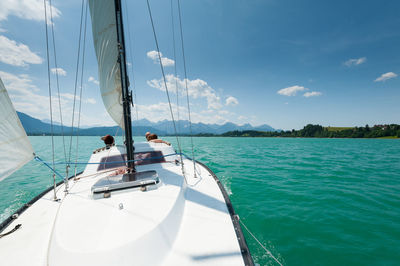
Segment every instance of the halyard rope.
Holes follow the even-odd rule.
[[[176,50],[175,31],[174,13],[173,10],[174,10],[173,5],[173,0],[170,0],[171,15],[172,35],[173,47],[174,65],[175,85],[175,89],[177,100],[176,105],[177,103],[177,112],[178,130],[176,131],[180,132],[179,123],[180,118],[179,105],[179,96],[177,70]]]
[[[160,51],[157,37],[154,24],[150,5],[149,0],[147,0],[147,3],[148,11],[152,27],[154,37],[160,65],[163,78],[163,82],[165,87],[167,97],[169,105],[170,112],[173,123],[174,131],[179,150],[180,151],[182,150],[180,142],[178,137],[176,123],[173,112],[169,93],[163,65]],[[181,167],[182,173],[185,177],[184,167],[183,166],[183,162],[181,162]],[[194,175],[196,178],[196,172],[194,169]],[[193,161],[194,163],[195,165],[195,161]]]
[[[185,85],[187,102],[188,114],[189,118],[190,138],[191,142],[191,146],[193,161],[194,173],[194,177],[196,177],[196,162],[194,153],[193,136],[190,105],[189,98],[188,86],[187,81],[188,83],[187,72],[186,63],[184,45],[183,33],[182,20],[181,13],[180,0],[177,1],[178,5],[179,25],[180,26],[181,46],[183,59],[184,73]]]
[[[174,65],[175,85],[176,99],[177,119],[178,123],[177,124],[177,128],[176,132],[179,133],[180,131],[179,123],[180,119],[179,104],[179,96],[178,83],[177,70],[176,49],[175,32],[175,28],[173,8],[173,0],[170,0],[171,16],[172,33],[173,47]],[[177,136],[179,153],[183,153],[182,152],[181,146],[179,142],[179,137],[176,133]],[[181,169],[184,176],[185,176],[185,174],[182,157],[181,155]],[[185,179],[186,181],[186,176]]]
[[[60,121],[62,137],[64,156],[66,161],[67,159],[66,148],[65,143],[64,128],[62,114],[61,97],[59,83],[59,76],[58,72],[59,70],[57,62],[57,57],[55,41],[54,24],[53,20],[53,16],[52,9],[53,11],[52,4],[52,0],[49,0],[50,10],[50,21],[52,37],[53,48],[56,77],[56,81],[58,96],[58,100],[60,117]]]
[[[81,49],[81,45],[82,29],[83,21],[84,5],[85,1],[83,0],[82,1],[81,10],[80,27],[79,36],[78,47],[77,56],[76,69],[75,78],[74,93],[73,108],[72,112],[71,131],[71,135],[70,139],[69,150],[68,161],[71,161],[71,157],[72,141],[74,128],[75,112],[76,100],[78,81],[79,71],[80,55]],[[67,170],[69,166],[68,164],[67,168]]]
[[[45,23],[46,43],[47,64],[48,83],[49,99],[50,114],[51,128],[51,134],[52,154],[52,158],[53,168],[55,168],[55,161],[54,156],[55,152],[54,141],[53,117],[52,106],[52,101],[51,84],[50,67],[49,46],[48,30],[47,23],[47,11],[46,0],[43,1],[44,5]],[[56,198],[56,190],[55,192],[56,187],[55,174],[53,174],[54,197],[55,200]],[[50,11],[52,8],[52,6],[50,6]]]
[[[76,163],[78,159],[79,143],[79,133],[80,127],[81,111],[82,101],[83,81],[84,68],[85,60],[85,56],[86,36],[87,16],[88,3],[86,3],[85,11],[84,26],[84,31],[83,35],[84,37],[83,41],[82,54],[82,64],[81,71],[80,90],[79,103],[78,120],[76,138],[76,156],[75,161]],[[77,165],[75,163],[74,172],[75,177],[76,175]]]

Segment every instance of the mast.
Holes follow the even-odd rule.
[[[135,171],[134,161],[134,150],[132,134],[131,113],[132,96],[128,89],[129,85],[127,73],[126,62],[125,43],[123,26],[121,4],[121,0],[114,0],[115,6],[116,23],[118,44],[118,61],[120,65],[121,85],[122,91],[123,113],[124,124],[125,132],[125,141],[127,156],[128,164],[128,168],[132,169],[132,171]]]

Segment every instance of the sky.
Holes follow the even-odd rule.
[[[400,2],[391,0],[383,1],[326,1],[308,0],[298,1],[276,0],[181,0],[183,34],[192,121],[222,124],[226,122],[257,125],[267,124],[277,129],[299,129],[309,123],[327,126],[360,126],[390,123],[400,124]],[[50,119],[44,10],[43,0],[1,0],[0,5],[0,75],[17,110],[43,120]],[[145,0],[122,0],[131,89],[136,91],[134,120],[144,118],[155,121],[171,118],[149,16]],[[71,126],[75,83],[76,79],[79,94],[81,76],[76,77],[76,71],[82,2],[75,0],[64,1],[52,0],[53,23],[49,22],[51,85],[54,120],[59,121],[60,101],[64,123]],[[177,12],[177,0],[172,0],[173,14],[170,0],[149,0],[151,8],[175,118],[188,119],[181,43]],[[99,88],[97,63],[92,38],[90,15],[88,15],[84,58],[81,126],[115,125],[103,106]],[[53,27],[58,71],[55,67],[51,29]],[[60,94],[57,92],[56,73],[58,73]],[[175,56],[173,41],[175,36]]]

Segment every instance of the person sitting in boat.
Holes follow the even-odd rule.
[[[161,139],[160,138],[159,140],[157,135],[153,133],[147,132],[146,135],[145,135],[148,142],[160,143],[164,143],[170,146],[172,144],[168,142]]]
[[[149,141],[148,137],[152,134],[150,132],[146,132],[145,135],[147,141]]]
[[[101,140],[103,140],[106,146],[106,149],[109,149],[110,147],[115,145],[115,141],[113,137],[110,135],[106,135],[102,137]]]

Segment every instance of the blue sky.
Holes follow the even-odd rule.
[[[400,28],[400,1],[352,1],[218,0],[181,0],[183,15],[183,26],[192,113],[194,122],[221,123],[229,121],[236,123],[268,124],[275,128],[288,129],[298,129],[309,123],[316,123],[326,126],[362,126],[366,124],[400,123]],[[41,119],[49,119],[46,53],[43,2],[35,0],[26,1],[2,0],[0,4],[0,75],[8,90],[17,110]],[[133,71],[137,98],[139,118],[146,118],[153,121],[170,119],[166,96],[160,83],[161,73],[157,60],[153,60],[155,45],[145,1],[123,1],[123,6],[127,5],[125,24],[127,43],[132,51],[132,56],[127,57]],[[71,118],[81,1],[53,1],[54,24],[58,66],[64,70],[59,77],[64,120],[70,124]],[[82,125],[113,125],[112,120],[105,111],[98,87],[97,63],[94,51],[89,17],[86,49],[82,106]],[[183,66],[180,46],[177,42],[177,59],[173,54],[170,0],[151,0],[153,15],[171,91],[175,91],[175,79],[183,85]],[[179,99],[180,119],[187,119],[185,98],[180,94]],[[52,75],[53,95],[57,96],[54,75]],[[176,113],[176,93],[171,93],[174,109]],[[178,77],[174,76],[174,63],[178,70]],[[51,52],[51,67],[54,68],[54,58]],[[175,24],[175,34],[179,42],[178,29]],[[176,16],[176,0],[174,0],[174,11]],[[58,110],[57,104],[52,108]],[[55,119],[59,119],[57,111]]]

